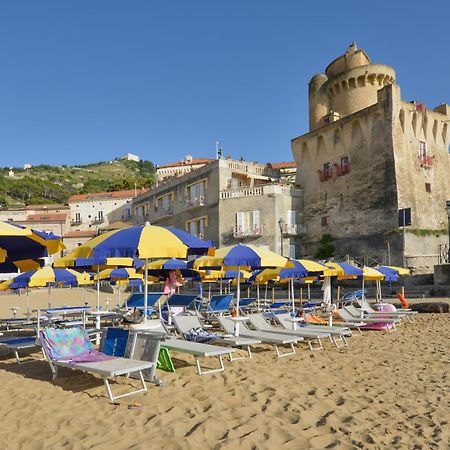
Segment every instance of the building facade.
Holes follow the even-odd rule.
[[[241,242],[265,247],[288,256],[298,256],[304,230],[302,208],[302,191],[282,180],[280,170],[266,165],[230,159],[216,159],[211,162],[177,177],[173,177],[155,188],[133,199],[133,216],[136,224],[142,224],[147,221],[153,224],[171,226],[185,230],[202,238],[213,240],[218,247]]]
[[[450,199],[450,162],[449,145],[450,105],[443,104],[429,110],[423,103],[402,101],[394,69],[385,65],[372,63],[366,53],[353,44],[346,53],[329,64],[324,73],[316,74],[309,83],[309,110],[310,132],[292,140],[292,149],[297,165],[297,184],[304,190],[304,211],[308,232],[305,238],[306,251],[313,255],[323,234],[332,235],[337,255],[366,256],[371,259],[393,264],[405,264],[422,273],[430,272],[437,259],[439,245],[447,241],[446,201]],[[411,225],[399,228],[399,210],[411,210]]]
[[[167,181],[174,177],[178,177],[198,169],[214,161],[214,159],[204,158],[193,158],[192,155],[187,155],[183,160],[179,161],[162,165],[158,165],[156,168],[156,184],[158,185]]]

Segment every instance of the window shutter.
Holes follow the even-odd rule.
[[[242,212],[238,212],[237,214],[236,212],[236,226],[242,228],[243,224],[243,214]]]
[[[294,210],[288,210],[288,216],[287,221],[288,225],[295,225],[296,223],[296,211]]]
[[[253,227],[255,228],[259,228],[260,226],[260,211],[258,210],[254,210],[253,213]]]

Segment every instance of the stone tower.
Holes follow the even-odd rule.
[[[357,48],[356,43],[352,43],[347,51],[329,64],[324,73],[320,73],[313,76],[309,84],[309,121],[310,131],[322,126],[343,118],[376,103],[377,103],[377,91],[386,85],[395,83],[395,72],[393,68],[382,64],[373,64],[364,50]]]
[[[352,44],[345,53],[330,63],[323,73],[314,75],[309,84],[309,132],[292,140],[292,149],[297,165],[297,183],[304,191],[304,215],[307,234],[303,242],[305,255],[313,256],[323,234],[331,234],[338,258],[348,255],[397,264],[405,263],[421,272],[432,271],[433,265],[437,263],[439,245],[448,242],[446,204],[450,197],[450,106],[444,103],[431,110],[419,102],[402,101],[394,69],[384,64],[374,64],[363,50]],[[404,239],[398,220],[399,209],[411,208],[411,226],[407,228]]]

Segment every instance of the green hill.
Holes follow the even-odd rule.
[[[155,167],[150,161],[142,161],[138,162],[125,160],[112,160],[114,161],[100,162],[86,165],[70,166],[59,166],[41,165],[32,167],[28,169],[12,168],[14,176],[9,176],[9,168],[0,168],[0,204],[4,207],[8,207],[34,204],[57,203],[65,203],[72,194],[130,189],[153,186],[155,178]]]

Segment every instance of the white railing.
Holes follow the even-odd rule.
[[[236,238],[249,237],[253,237],[262,236],[263,232],[263,230],[261,226],[246,227],[238,226],[234,226],[233,229],[233,237]]]
[[[226,199],[248,197],[259,196],[273,194],[289,195],[294,197],[298,197],[302,195],[301,189],[291,187],[279,184],[268,184],[259,186],[251,187],[247,187],[236,189],[230,189],[224,190],[220,192],[220,199]]]
[[[297,224],[284,224],[283,231],[284,235],[302,235],[306,234],[307,231],[306,226]]]
[[[191,198],[187,198],[186,200],[186,204],[188,208],[199,206],[204,206],[205,204],[205,196],[201,196],[199,197]]]

